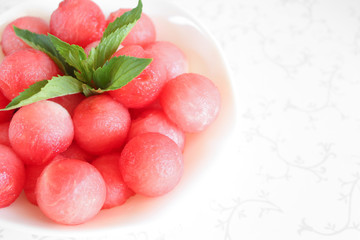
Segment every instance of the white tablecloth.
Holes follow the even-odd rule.
[[[217,196],[204,203],[208,207],[207,220],[202,227],[206,232],[193,232],[197,239],[251,240],[270,239],[289,239],[293,240],[332,239],[360,239],[360,0],[202,0],[171,0],[189,11],[205,25],[220,43],[231,67],[236,85],[238,116],[238,124],[235,142],[229,153],[233,161],[233,166],[224,166],[225,172],[217,176],[224,187]],[[191,226],[182,225],[167,229],[156,229],[151,232],[140,232],[129,235],[128,239],[189,239]],[[0,227],[0,239],[66,239],[53,236],[44,236],[33,233],[22,233],[18,230]],[[1,1],[0,12],[21,0]],[[92,239],[118,239],[114,236],[106,236]]]

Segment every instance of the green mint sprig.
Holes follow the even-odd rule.
[[[46,35],[38,34],[25,30],[13,27],[16,34],[30,46],[45,53],[57,64],[59,68],[64,74],[64,76],[56,76],[49,80],[45,80],[37,82],[31,85],[11,101],[3,110],[8,110],[18,108],[39,101],[62,96],[78,93],[82,93],[86,96],[90,96],[96,94],[100,94],[107,91],[119,89],[124,86],[137,76],[151,63],[152,59],[140,58],[126,56],[112,57],[121,43],[125,38],[141,16],[142,10],[142,2],[139,0],[137,7],[127,12],[108,25],[104,32],[100,42],[97,47],[93,48],[87,56],[83,48],[77,45],[71,45],[50,34]]]

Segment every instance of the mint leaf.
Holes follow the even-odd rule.
[[[9,110],[17,108],[39,101],[61,96],[78,93],[82,92],[82,87],[83,83],[74,78],[70,76],[57,76],[59,77],[54,77],[50,80],[45,80],[37,82],[33,84],[22,92],[16,97],[7,105],[5,109],[0,110]]]
[[[139,0],[137,7],[130,11],[126,12],[121,16],[117,18],[112,22],[108,25],[104,32],[101,40],[99,44],[96,48],[91,50],[89,54],[88,64],[93,66],[93,69],[97,69],[99,67],[103,66],[107,60],[109,60],[116,51],[119,46],[128,34],[139,19],[140,19],[142,11],[142,4],[141,0]]]
[[[105,37],[104,36],[98,46],[89,53],[89,58],[88,63],[92,64],[94,69],[98,69],[96,68],[103,66],[106,61],[109,60],[116,51],[121,43],[125,38],[135,24],[136,23],[132,23],[121,27],[117,29],[109,35]]]
[[[139,58],[126,56],[121,56],[117,57],[114,57],[104,64],[104,66],[97,69],[94,73],[94,81],[96,85],[105,91],[114,90],[118,89],[124,86],[134,78],[136,77],[151,63],[152,59]]]
[[[94,95],[98,95],[104,93],[104,91],[103,90],[98,88],[99,89],[95,89],[89,86],[90,85],[83,84],[82,89],[83,87],[83,91],[82,91],[85,96],[88,97]]]
[[[89,66],[86,62],[87,56],[83,48],[77,45],[71,45],[50,34],[48,34],[48,36],[51,41],[60,55],[62,56],[69,65],[75,68],[78,72],[75,72],[75,76],[81,81],[88,84],[91,84],[92,78],[93,70],[89,68]]]
[[[12,26],[17,36],[19,37],[30,46],[35,49],[43,52],[47,54],[57,65],[63,73],[67,75],[74,76],[74,71],[75,69],[68,64],[65,60],[59,53],[53,44],[48,36],[41,34],[34,33],[27,30],[21,29],[16,27],[16,26]]]

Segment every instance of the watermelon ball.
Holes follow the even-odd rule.
[[[92,49],[97,47],[100,42],[100,40],[99,40],[92,42],[87,45],[84,49],[85,53],[88,55]]]
[[[37,181],[43,170],[48,164],[48,162],[45,163],[40,165],[29,165],[25,166],[25,171],[26,175],[24,188],[24,192],[26,197],[28,201],[34,205],[37,205],[36,194],[35,190]]]
[[[40,165],[25,165],[25,171],[26,175],[24,187],[24,192],[26,197],[29,202],[37,206],[36,193],[36,185],[37,181],[45,167],[51,163],[51,162],[68,158],[69,157],[65,157],[63,153],[55,156],[52,160]],[[83,159],[79,159],[75,158],[78,160],[82,160]]]
[[[50,33],[70,44],[75,44],[80,46],[85,47],[92,42],[99,40],[102,36],[105,26],[106,22],[105,17],[103,13],[97,4],[92,1],[88,0],[65,0],[60,3],[58,8],[52,13],[50,20]]]
[[[21,49],[32,48],[18,37],[16,35],[14,31],[13,26],[15,26],[21,29],[25,29],[38,34],[47,34],[49,31],[49,27],[47,23],[43,19],[36,17],[28,16],[24,16],[26,17],[21,17],[8,24],[5,28],[2,34],[1,44],[4,55],[8,55],[14,51]]]
[[[144,49],[139,45],[132,45],[124,47],[123,47],[116,51],[113,56],[117,57],[120,56],[130,56],[140,58],[144,58],[146,57]]]
[[[221,103],[220,94],[218,89],[211,80],[201,75],[192,73],[186,73],[188,74],[183,74],[169,81],[165,86],[160,97],[160,102],[166,115],[185,132],[193,133],[202,131],[208,127],[216,118],[219,112]]]
[[[78,146],[78,145],[74,140],[73,143],[68,147],[66,151],[62,152],[61,155],[67,158],[69,158],[81,160],[89,162],[93,160],[94,158],[95,157],[91,154],[87,152]]]
[[[10,123],[9,132],[9,137],[11,145],[14,150],[24,162],[25,164],[32,165],[40,165],[50,160],[60,153],[66,150],[70,145],[73,139],[74,133],[73,124],[69,113],[60,105],[54,102],[43,100],[20,108],[14,115]]]
[[[24,185],[25,175],[25,171],[23,162],[18,158],[11,148],[0,144],[0,208],[6,207],[13,203],[17,198],[20,194],[22,190]]]
[[[146,112],[150,110],[162,110],[162,108],[158,97],[157,99],[145,107],[143,108],[133,109],[129,109],[130,115],[131,115],[131,119],[134,120],[139,117],[145,112]]]
[[[181,150],[183,150],[185,141],[185,135],[183,131],[177,127],[174,123],[170,121],[164,113],[160,110],[148,110],[142,114],[136,119],[132,121],[131,127],[128,135],[128,139],[131,139],[136,136],[143,133],[150,132],[155,132],[160,133],[168,137],[176,143]]]
[[[165,41],[159,41],[149,44],[144,48],[147,54],[149,54],[155,60],[153,61],[158,61],[160,65],[164,65],[165,67],[163,75],[165,75],[165,79],[170,80],[184,73],[188,73],[188,62],[186,57],[182,50],[172,43]]]
[[[124,204],[128,198],[134,195],[134,192],[130,189],[128,187],[124,182],[120,171],[118,163],[121,155],[120,153],[113,153],[104,155],[94,160],[92,163],[102,175],[105,182],[107,191],[106,196],[105,202],[102,208],[107,209]]]
[[[172,190],[178,183],[182,177],[184,165],[182,153],[176,143],[164,135],[157,133],[144,133],[132,138],[125,146],[121,154],[119,164],[124,181],[135,193],[149,197],[157,197],[165,194]]]
[[[0,88],[5,97],[11,100],[17,96],[23,91],[31,85],[38,81],[51,79],[54,76],[56,76],[61,73],[55,63],[44,53],[40,51],[32,49],[25,49],[16,51],[9,55],[4,58],[0,66]]]
[[[8,146],[10,146],[9,133],[9,129],[10,121],[6,122],[0,123],[0,144]]]
[[[120,150],[124,143],[131,124],[130,114],[126,108],[106,94],[105,94],[88,97],[78,105],[74,112],[73,119],[75,134],[75,139],[78,145],[86,151],[92,154],[97,155],[108,153],[114,150]]]
[[[7,111],[0,111],[0,123],[8,121],[12,118],[14,111],[15,110],[9,110]],[[10,102],[0,91],[0,109],[2,109],[6,107]]]
[[[109,94],[117,101],[121,103],[128,108],[142,108],[152,103],[159,95],[165,83],[160,76],[160,66],[152,63],[145,68],[141,74],[133,79],[127,84],[121,88],[113,91],[109,91]],[[137,57],[142,58],[147,56],[144,50],[141,46],[135,45],[125,46],[116,52],[113,56],[118,56],[123,55]]]
[[[89,163],[75,159],[62,159],[51,162],[42,172],[37,181],[36,188],[36,197],[39,208],[49,218],[58,223],[69,225],[74,225],[83,223],[94,217],[101,209],[105,200],[106,194],[106,188],[104,180],[98,170]]]
[[[86,98],[82,93],[77,93],[79,94],[74,94],[62,96],[50,99],[50,100],[55,102],[59,104],[65,108],[69,113],[72,116],[75,109],[80,103],[81,102]]]
[[[144,46],[147,44],[154,42],[156,39],[156,30],[154,25],[150,17],[144,13],[142,13],[140,18],[135,25],[131,30],[122,43],[123,46],[134,45],[139,45]],[[107,20],[107,24],[113,22],[116,18],[121,16],[122,15],[126,12],[130,10],[131,9],[120,9],[111,13],[109,16]]]

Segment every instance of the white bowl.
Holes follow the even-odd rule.
[[[132,197],[122,206],[107,210],[103,210],[93,219],[85,224],[74,226],[65,226],[57,224],[46,218],[37,207],[27,202],[23,193],[10,207],[0,209],[0,226],[11,229],[18,229],[37,235],[46,234],[60,236],[73,236],[85,234],[98,235],[115,231],[119,234],[142,229],[149,229],[155,224],[164,228],[191,221],[186,213],[196,212],[200,203],[196,199],[200,191],[211,191],[208,186],[204,186],[203,178],[209,179],[206,174],[209,168],[215,163],[221,160],[221,152],[234,130],[236,122],[235,103],[233,89],[234,85],[231,79],[228,66],[218,45],[212,36],[191,16],[182,9],[165,1],[151,0],[143,0],[144,10],[154,21],[157,31],[157,39],[171,41],[182,49],[188,58],[191,72],[202,74],[213,80],[220,90],[222,98],[222,109],[216,121],[204,132],[187,136],[184,154],[185,160],[185,173],[179,185],[170,193],[160,198],[146,198],[139,196]],[[0,19],[1,32],[6,24],[19,17],[29,15],[42,17],[48,20],[51,14],[57,7],[59,1],[51,0],[44,0],[40,1],[27,1],[1,14]],[[104,12],[106,16],[111,12],[123,7],[135,7],[137,1],[126,2],[107,0],[95,0]]]

